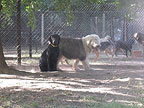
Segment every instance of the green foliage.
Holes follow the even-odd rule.
[[[115,4],[119,6],[119,9],[127,9],[127,14],[126,16],[129,21],[134,18],[135,18],[136,14],[136,8],[141,7],[143,6],[144,2],[143,0],[21,0],[21,8],[22,12],[25,11],[28,13],[28,20],[27,25],[28,27],[32,27],[34,30],[36,23],[35,25],[36,21],[35,13],[39,10],[41,11],[45,9],[50,9],[58,11],[64,11],[65,14],[67,19],[67,24],[70,26],[72,23],[74,19],[74,14],[75,6],[78,10],[78,8],[84,5],[95,4],[99,5],[100,4],[106,4],[110,3],[111,4]],[[16,11],[17,0],[2,0],[2,5],[3,7],[2,12],[6,17],[6,18],[10,19],[10,18]]]
[[[97,2],[97,5],[101,4],[110,3],[117,4],[117,1],[119,0],[55,0],[56,8],[57,11],[65,11],[65,13],[67,17],[67,24],[70,25],[71,25],[73,20],[74,20],[74,13],[73,10],[74,12],[76,6],[77,10],[80,6],[80,9],[83,5],[86,6],[84,5],[90,6],[88,5],[93,6],[90,4],[96,4]]]
[[[40,0],[23,0],[22,4],[25,6],[25,10],[28,14],[28,21],[27,26],[32,28],[33,29],[34,29],[36,24],[34,23],[36,23],[36,19],[35,14],[41,7],[43,4],[44,3]]]
[[[35,16],[35,12],[39,10],[42,6],[43,5],[43,1],[41,0],[21,0],[21,10],[22,12],[25,11],[28,13],[28,24],[27,22],[28,27],[32,27],[34,30],[35,26],[36,19]],[[15,12],[16,14],[17,6],[17,0],[2,0],[2,4],[3,8],[2,9],[2,13],[5,15],[6,19],[10,19],[12,15],[13,16]]]
[[[142,9],[143,4],[144,6],[144,1],[142,0],[117,0],[118,5],[119,9],[125,9],[126,13],[126,17],[128,21],[132,21],[130,20],[135,19],[137,18],[137,10],[138,8]]]
[[[2,9],[2,13],[6,15],[7,17],[11,17],[16,10],[16,2],[15,4],[16,0],[2,0],[2,4],[3,8]]]
[[[59,11],[64,11],[66,15],[67,20],[67,24],[70,26],[71,25],[74,18],[74,15],[72,9],[72,4],[75,3],[71,1],[73,0],[56,0],[56,10]]]

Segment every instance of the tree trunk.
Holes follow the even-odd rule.
[[[0,72],[0,73],[4,73],[5,72],[1,72],[1,70],[4,70],[4,68],[8,68],[7,63],[6,65],[5,58],[3,52],[2,43],[0,38]]]
[[[17,50],[18,58],[17,56],[18,60],[19,61],[17,61],[19,66],[20,64],[21,66],[21,0],[18,0],[17,3]]]
[[[32,28],[30,26],[29,37],[29,57],[32,58]]]
[[[9,67],[6,62],[5,59],[3,51],[2,43],[1,39],[1,35],[0,38],[0,74],[14,74],[27,75],[32,75],[30,74],[22,71],[18,71]],[[1,13],[2,8],[1,1],[3,0],[0,0],[0,15]]]
[[[0,39],[0,73],[8,73],[3,70],[8,69],[8,65],[6,63],[5,58],[3,52],[2,44],[1,40],[1,36]],[[3,0],[0,0],[0,14],[1,12],[2,8],[1,1]]]

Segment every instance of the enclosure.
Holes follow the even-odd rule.
[[[101,39],[108,35],[111,36],[112,41],[122,40],[126,41],[132,38],[134,33],[139,32],[144,32],[144,28],[143,24],[144,20],[144,11],[142,8],[135,10],[137,14],[136,18],[131,17],[131,18],[127,16],[127,10],[123,9],[118,9],[115,4],[103,4],[101,5],[94,4],[90,5],[84,5],[78,8],[74,8],[73,15],[68,19],[65,11],[58,11],[50,9],[43,9],[43,11],[40,10],[36,12],[36,25],[34,29],[27,27],[27,23],[28,19],[27,17],[28,13],[24,11],[21,16],[21,65],[18,65],[17,56],[19,52],[17,49],[18,45],[17,35],[16,14],[13,15],[11,19],[7,19],[2,13],[0,19],[1,26],[0,27],[0,33],[2,41],[4,53],[5,58],[8,65],[12,67],[21,71],[25,71],[31,73],[30,75],[21,76],[11,75],[0,75],[0,107],[5,108],[5,107],[16,108],[144,108],[144,69],[143,50],[143,46],[136,41],[133,45],[132,50],[132,55],[127,57],[126,57],[124,52],[119,52],[117,57],[106,56],[105,52],[100,52],[99,60],[95,60],[95,54],[91,53],[88,57],[89,65],[94,69],[88,71],[84,70],[80,62],[79,67],[83,69],[77,71],[73,71],[72,67],[74,60],[68,60],[70,64],[69,66],[64,62],[59,64],[60,68],[64,71],[46,72],[42,73],[39,69],[39,61],[41,54],[47,47],[48,43],[47,41],[49,36],[53,34],[58,34],[62,37],[80,38],[90,34],[97,34]]]

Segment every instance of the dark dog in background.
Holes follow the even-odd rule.
[[[138,43],[142,44],[144,47],[144,34],[140,33],[136,33],[132,36],[134,37],[137,42],[138,40]]]
[[[47,49],[43,52],[40,58],[39,66],[41,71],[43,72],[46,71],[57,71],[57,65],[58,63],[59,51],[60,53],[59,48],[60,36],[56,34],[52,35],[51,35],[48,40],[49,45],[48,45]]]
[[[132,45],[134,44],[135,40],[133,39],[131,39],[127,41],[119,40],[115,42],[115,56],[117,56],[117,52],[121,49],[123,49],[125,52],[127,58],[128,56],[128,50],[130,52],[130,56],[132,54],[131,49],[132,51]]]

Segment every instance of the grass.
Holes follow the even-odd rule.
[[[125,105],[120,103],[114,102],[109,103],[105,103],[101,102],[103,103],[87,103],[88,108],[142,108],[144,107],[140,107],[135,105]]]
[[[1,106],[0,107],[1,108],[5,108],[10,107],[12,103],[11,102],[6,96],[1,96],[0,99],[0,105],[3,105]]]
[[[46,100],[47,102],[52,101],[56,101],[57,100],[56,97],[48,97]]]
[[[136,104],[126,105],[128,104],[119,103],[114,101],[109,103],[105,101],[103,100],[105,99],[98,100],[98,97],[90,96],[86,96],[82,98],[82,102],[83,104],[82,106],[84,105],[84,107],[89,108],[143,108],[143,106],[141,106],[141,107]],[[3,95],[0,99],[0,108],[7,108],[13,106],[14,103],[11,102],[10,98],[8,98],[4,96]],[[17,108],[39,108],[39,106],[38,102],[34,102],[32,101],[28,104],[24,103],[19,106],[22,106]],[[49,107],[48,105],[48,108],[83,108],[80,106],[72,105],[73,104],[68,105],[64,105],[57,107],[56,107],[54,103],[53,104],[54,106]],[[47,97],[46,100],[46,102],[50,102],[57,101],[57,98],[55,97]],[[144,99],[139,99],[141,100],[137,100],[140,102],[144,105]],[[66,93],[68,96],[69,94],[68,92],[68,94]]]
[[[101,99],[100,101],[97,97],[93,97],[92,95],[92,97],[88,96],[89,97],[83,97],[82,101],[84,101],[87,107],[90,108],[143,108],[143,106],[137,106],[139,105],[135,104],[128,105],[116,102],[112,102],[108,103],[104,100],[106,99]],[[138,101],[143,105],[144,105],[144,99],[142,99],[140,100]]]
[[[38,103],[37,102],[33,102],[29,105],[30,107],[31,108],[39,108],[38,105]]]
[[[38,103],[37,102],[33,102],[29,104],[24,103],[22,106],[22,107],[19,108],[39,108]]]
[[[29,104],[24,103],[22,106],[22,107],[19,108],[39,108],[38,103],[37,102],[33,102]]]
[[[100,104],[100,108],[138,108],[138,106],[133,105],[135,106],[121,104],[116,102],[110,102],[112,103],[104,104]]]

